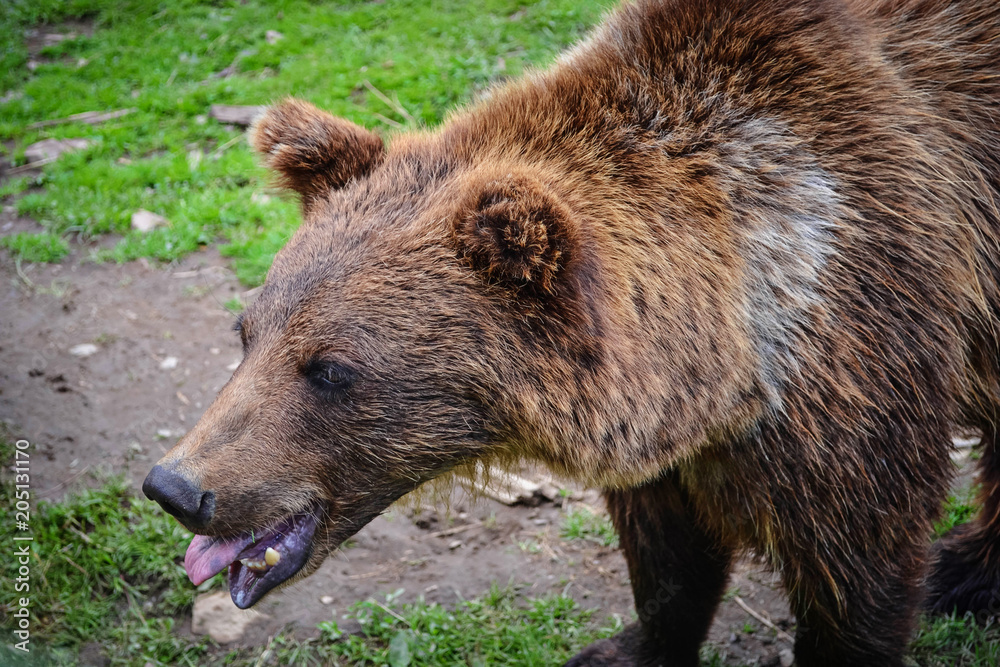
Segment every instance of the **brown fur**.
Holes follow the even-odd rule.
[[[1000,10],[994,0],[646,0],[624,7],[552,68],[506,85],[438,130],[395,137],[386,153],[373,135],[294,100],[273,108],[256,126],[254,144],[304,202],[305,223],[276,259],[260,296],[241,321],[246,358],[203,419],[164,460],[216,494],[215,518],[202,532],[219,535],[265,525],[320,498],[327,516],[305,573],[311,572],[333,548],[403,493],[474,459],[528,457],[604,489],[629,562],[641,623],[577,656],[574,665],[693,664],[735,553],[752,549],[782,572],[799,625],[795,652],[800,665],[901,665],[928,562],[928,534],[950,479],[950,434],[958,426],[985,430],[983,512],[975,525],[952,536],[934,572],[943,583],[959,562],[970,575],[931,588],[937,608],[973,609],[1000,597],[1000,463],[992,437],[1000,400],[997,323],[1000,312]],[[344,381],[337,393],[316,391],[314,369],[333,367]],[[662,578],[672,576],[680,592],[661,596]]]
[[[385,151],[384,144],[378,136],[348,121],[334,117],[303,101],[290,99],[255,122],[250,132],[250,141],[254,148],[264,156],[266,165],[281,176],[280,184],[301,194],[307,208],[315,198],[325,196],[330,190],[343,187],[352,179],[363,177],[382,162]]]

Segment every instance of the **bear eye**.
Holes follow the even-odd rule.
[[[305,374],[313,387],[320,391],[330,393],[339,394],[343,392],[353,383],[355,375],[353,370],[341,364],[319,360],[311,360],[305,368]]]

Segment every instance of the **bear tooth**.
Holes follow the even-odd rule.
[[[268,566],[274,566],[278,564],[281,558],[280,553],[275,549],[271,547],[268,547],[264,555],[264,560]]]
[[[241,559],[241,563],[245,566],[252,570],[257,571],[262,571],[267,569],[267,565],[264,560],[259,560]]]

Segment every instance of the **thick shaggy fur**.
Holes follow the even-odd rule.
[[[438,131],[395,137],[386,152],[373,134],[292,100],[273,109],[258,123],[253,140],[286,184],[302,194],[306,222],[277,258],[259,298],[242,320],[246,359],[199,425],[166,458],[216,495],[216,516],[206,532],[219,535],[264,525],[319,498],[328,514],[306,571],[393,500],[423,482],[480,457],[531,457],[604,489],[629,564],[640,622],[574,658],[573,665],[694,665],[735,554],[752,549],[782,573],[798,622],[796,656],[799,666],[900,665],[929,566],[929,533],[950,479],[950,434],[961,426],[984,431],[982,514],[939,546],[930,589],[933,609],[995,613],[1000,601],[1000,461],[994,434],[1000,399],[997,322],[1000,309],[1000,6],[993,0],[644,0],[623,7],[553,67],[500,88],[479,105],[456,114]],[[333,365],[339,389],[321,392],[307,375]]]

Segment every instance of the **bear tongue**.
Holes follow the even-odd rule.
[[[243,550],[253,543],[253,538],[249,535],[230,538],[224,538],[195,535],[187,550],[184,561],[184,566],[189,578],[194,585],[198,585],[225,569],[232,562],[236,560]]]

